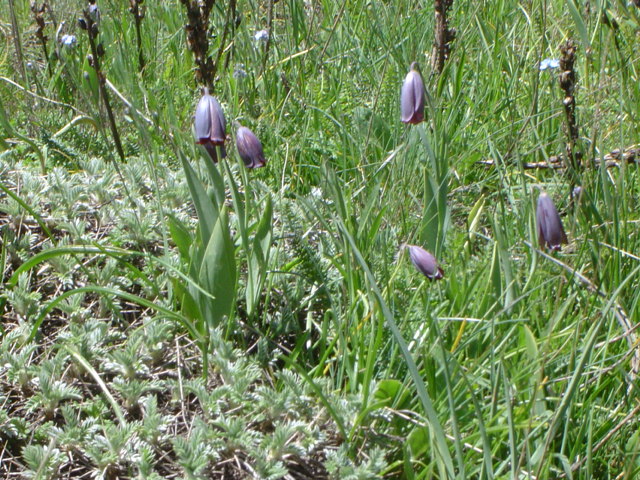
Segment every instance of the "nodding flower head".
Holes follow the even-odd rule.
[[[536,217],[539,244],[542,249],[545,246],[552,250],[561,250],[561,244],[567,244],[568,242],[559,214],[551,198],[543,191],[538,197]]]
[[[238,127],[236,135],[236,144],[238,152],[244,163],[247,168],[259,168],[265,166],[266,160],[264,156],[263,149],[261,142],[251,130],[238,124]]]
[[[197,106],[195,114],[194,123],[196,142],[203,145],[211,156],[213,161],[217,162],[216,146],[220,147],[222,158],[226,155],[224,148],[224,143],[226,139],[226,122],[222,108],[216,98],[210,95],[207,88],[204,88],[204,93]]]
[[[421,247],[414,245],[405,245],[409,249],[409,253],[411,261],[417,270],[424,275],[430,280],[438,280],[444,278],[444,272],[433,255]]]
[[[414,124],[418,124],[424,120],[425,87],[420,73],[417,69],[417,62],[412,62],[410,70],[405,79],[401,89],[401,121],[405,123]]]

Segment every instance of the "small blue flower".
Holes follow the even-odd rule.
[[[573,190],[572,192],[572,196],[575,198],[580,198],[583,192],[583,188],[581,186],[576,186]]]
[[[539,67],[540,71],[543,71],[549,69],[556,69],[560,67],[560,61],[557,59],[551,59],[547,58],[547,59],[542,60]]]
[[[255,33],[254,38],[257,41],[266,43],[268,41],[269,37],[269,33],[265,30],[260,30]]]
[[[237,79],[242,79],[247,77],[247,73],[244,68],[246,68],[244,64],[240,63],[236,65],[233,73],[233,77]]]
[[[77,39],[75,35],[68,35],[66,34],[62,36],[60,41],[63,46],[68,48],[72,48],[76,46],[77,44]]]

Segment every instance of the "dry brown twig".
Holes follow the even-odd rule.
[[[591,160],[593,166],[598,166],[604,161],[607,168],[619,167],[623,164],[640,164],[640,145],[632,145],[623,150],[617,149],[611,151],[600,158],[595,158]],[[561,155],[556,155],[549,157],[548,161],[534,162],[524,162],[521,166],[525,169],[566,169],[566,164],[565,157]],[[477,164],[491,167],[496,165],[496,159],[487,159],[476,162]]]
[[[211,58],[208,54],[209,46],[209,19],[212,8],[215,4],[215,0],[206,0],[202,1],[192,0],[180,0],[187,10],[187,15],[188,21],[185,27],[187,38],[187,43],[189,50],[193,52],[195,62],[197,67],[195,73],[196,82],[207,87],[213,92],[213,83],[215,75],[215,69],[214,64]]]
[[[438,74],[443,72],[445,61],[449,58],[451,47],[451,43],[455,40],[456,34],[456,30],[449,27],[449,21],[448,14],[453,4],[453,0],[434,0],[435,12],[435,38],[432,59],[432,68]]]

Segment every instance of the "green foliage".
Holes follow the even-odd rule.
[[[30,37],[33,21],[26,2],[13,2],[29,70],[23,78],[10,41],[0,42],[0,313],[0,478],[189,478],[481,478],[634,478],[638,471],[637,405],[639,272],[637,139],[640,96],[637,44],[640,11],[633,2],[517,1],[454,2],[450,20],[457,33],[442,75],[430,73],[434,18],[432,1],[217,2],[210,20],[209,53],[220,58],[214,89],[228,119],[248,124],[264,143],[267,168],[248,171],[236,160],[231,127],[226,159],[215,165],[194,142],[190,128],[198,94],[184,32],[185,10],[179,1],[147,2],[140,41],[147,65],[138,68],[136,27],[123,2],[97,2],[101,11],[102,68],[127,159],[116,163],[85,34],[74,49],[61,45],[59,35],[80,33],[72,20],[80,14],[74,2],[49,2],[53,10],[46,26],[50,59]],[[578,44],[575,98],[584,167],[576,174],[583,194],[572,197],[564,170],[551,161],[565,152],[564,109],[558,69],[539,70],[541,60],[560,56],[558,46],[570,37]],[[558,207],[571,244],[558,253],[538,250],[535,211],[538,190],[546,190]],[[418,126],[400,124],[398,95],[402,79],[413,60],[420,64],[427,90],[426,121]],[[401,245],[417,243],[434,253],[445,270],[445,279],[431,283],[414,270]],[[617,148],[635,156],[612,167]],[[10,18],[8,2],[0,2],[0,18]],[[13,27],[7,23],[3,38],[14,39]],[[268,29],[268,45],[254,36]]]

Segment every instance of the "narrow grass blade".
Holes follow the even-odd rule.
[[[426,389],[424,381],[421,377],[415,362],[387,304],[384,299],[373,275],[357,247],[356,243],[341,220],[336,218],[340,231],[351,247],[354,257],[366,275],[369,285],[377,301],[380,308],[405,361],[428,420],[434,438],[435,448],[438,452],[437,459],[442,478],[455,478],[453,463],[448,447],[444,431]]]

